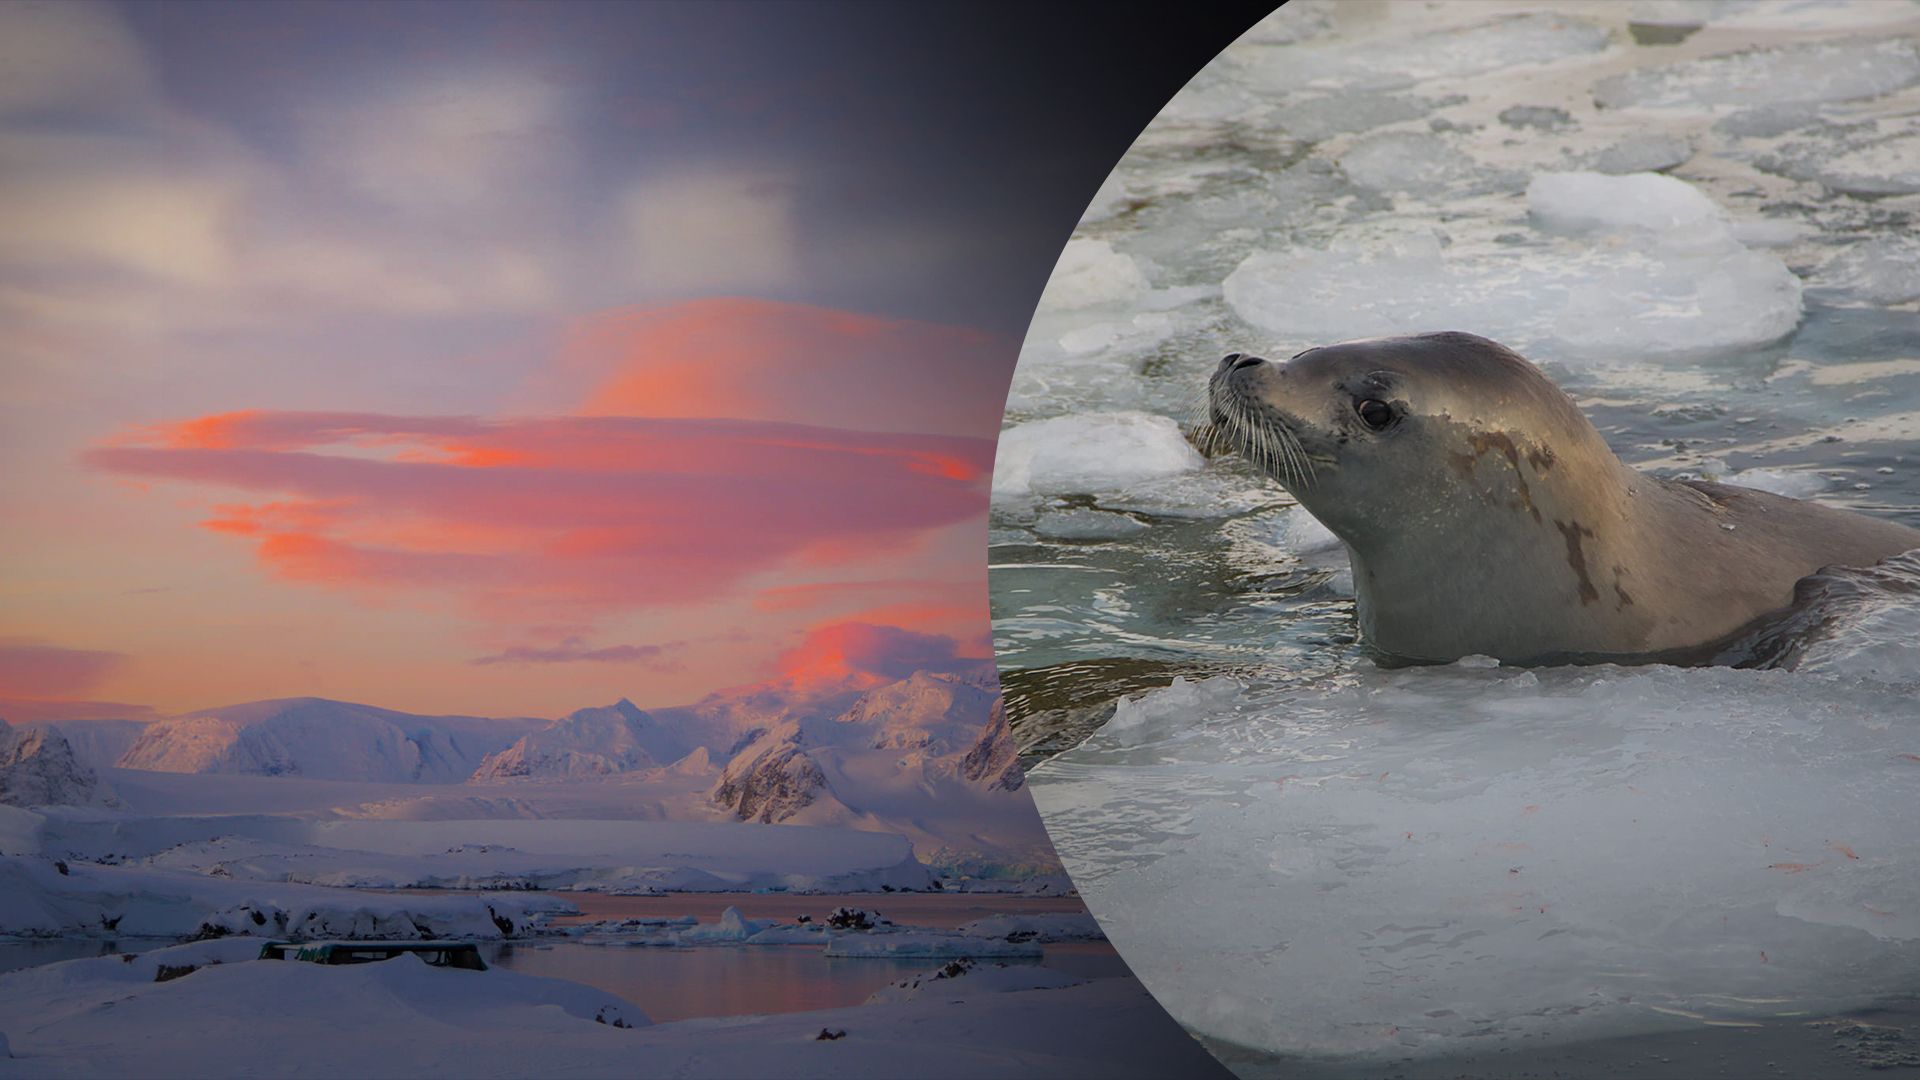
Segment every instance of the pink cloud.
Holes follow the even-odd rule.
[[[148,705],[88,700],[0,698],[0,718],[10,724],[21,725],[57,721],[74,721],[124,719],[147,721],[159,718],[159,713]]]
[[[76,649],[19,639],[0,639],[0,696],[34,699],[71,697],[84,694],[98,685],[124,665],[128,658],[119,652]]]
[[[216,506],[206,528],[250,540],[266,569],[285,580],[348,588],[434,590],[456,594],[501,617],[567,620],[637,606],[682,603],[723,595],[751,574],[801,562],[854,563],[891,552],[927,533],[984,514],[993,447],[990,439],[850,431],[779,422],[709,419],[590,417],[511,419],[255,411],[213,415],[132,432],[84,454],[86,464],[118,476],[179,481],[246,491],[254,501]]]
[[[594,662],[632,664],[656,671],[676,670],[679,666],[671,655],[686,648],[687,643],[683,641],[656,644],[591,647],[578,638],[571,638],[554,647],[513,646],[496,653],[475,658],[467,662],[476,666],[490,666],[502,664]]]
[[[756,299],[714,297],[658,307],[629,308],[596,315],[573,328],[562,343],[556,363],[545,373],[547,396],[585,414],[660,417],[751,417],[871,431],[916,431],[993,438],[997,433],[1018,344],[976,330]]]
[[[820,627],[810,632],[802,643],[778,657],[777,664],[780,675],[804,683],[839,682],[876,682],[897,680],[920,670],[945,671],[979,662],[962,656],[959,642],[951,636],[921,633],[897,627],[858,622],[844,622]]]

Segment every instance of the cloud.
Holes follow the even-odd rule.
[[[0,4],[0,115],[44,113],[138,103],[153,93],[153,71],[136,39],[108,7],[90,3],[12,3]]]
[[[635,664],[657,671],[675,670],[680,666],[670,655],[685,649],[688,643],[683,641],[656,644],[591,647],[578,638],[571,638],[554,647],[514,646],[497,653],[471,659],[468,663],[475,666],[491,666],[503,664],[539,664],[589,662]]]
[[[982,516],[993,446],[987,439],[860,432],[760,421],[614,418],[493,419],[256,411],[212,415],[135,431],[83,455],[90,467],[124,477],[173,480],[243,490],[253,501],[217,506],[206,528],[251,541],[261,561],[278,578],[315,585],[368,590],[421,590],[463,598],[488,617],[564,621],[638,607],[690,603],[726,595],[752,574],[799,565],[829,565],[879,559],[924,534]]]
[[[537,184],[559,182],[567,171],[561,163],[573,159],[570,110],[561,90],[551,82],[525,72],[508,69],[425,72],[403,81],[324,97],[303,118],[300,134],[307,162],[356,193],[388,206],[417,213],[467,212],[536,194]]]
[[[152,281],[195,287],[222,283],[234,273],[235,256],[229,235],[245,183],[241,175],[212,163],[167,160],[150,141],[126,136],[0,132],[0,233],[5,233],[4,264],[38,270],[95,270],[133,274]]]
[[[63,698],[84,694],[100,684],[124,665],[129,658],[118,652],[75,649],[15,638],[0,640],[0,696],[27,698]]]
[[[52,721],[75,721],[125,719],[143,721],[158,719],[160,714],[148,705],[86,700],[0,698],[0,719],[15,725],[34,724]]]
[[[962,657],[960,643],[950,636],[920,633],[893,626],[856,622],[842,622],[814,629],[800,645],[782,654],[775,663],[781,676],[803,683],[896,681],[918,671],[949,671],[979,664],[979,659]]]
[[[793,214],[792,185],[772,172],[714,170],[650,178],[633,185],[622,201],[622,213],[631,249],[635,285],[650,293],[674,295],[790,288],[799,277],[798,237]]]
[[[549,396],[578,395],[564,404],[589,414],[676,417],[740,416],[878,431],[918,431],[992,438],[997,435],[1016,350],[1015,344],[975,330],[789,303],[735,297],[619,309],[582,321],[567,334],[552,369]]]

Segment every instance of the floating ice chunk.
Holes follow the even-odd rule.
[[[1772,138],[1820,122],[1820,109],[1811,105],[1769,105],[1737,111],[1717,122],[1713,129],[1724,134],[1747,138]]]
[[[1114,719],[1081,746],[1031,771],[1032,788],[1077,885],[1129,964],[1178,1019],[1206,1034],[1282,1053],[1388,1055],[1460,1053],[1494,1039],[1546,1042],[1672,1027],[1674,1008],[1721,1021],[1852,1006],[1912,988],[1920,967],[1920,775],[1910,688],[1845,682],[1798,672],[1660,668],[1476,669],[1456,665],[1394,672],[1367,671],[1311,688],[1246,688],[1227,678],[1175,685],[1119,704]]]
[[[1064,416],[1018,425],[1002,432],[996,459],[992,488],[995,498],[1114,491],[1139,482],[1198,470],[1205,461],[1188,442],[1173,419],[1141,412],[1110,412]]]
[[[1513,66],[1518,62],[1542,64],[1565,57],[1597,52],[1607,47],[1611,34],[1602,26],[1557,14],[1536,13],[1494,18],[1472,26],[1387,39],[1373,38],[1340,42],[1319,40],[1306,47],[1292,45],[1270,46],[1254,42],[1223,55],[1224,62],[1239,67],[1247,83],[1261,90],[1281,93],[1312,87],[1343,89],[1393,89],[1432,79],[1459,77]]]
[[[1136,298],[1150,287],[1145,272],[1133,258],[1117,251],[1105,240],[1073,238],[1065,246],[1039,302],[1041,309],[1067,309],[1125,303]]]
[[[1876,97],[1920,81],[1920,48],[1906,39],[1875,41],[1824,42],[1748,51],[1694,60],[1665,67],[1641,69],[1605,78],[1594,85],[1595,102],[1604,107],[1686,107],[1815,103]]]
[[[830,957],[929,958],[1001,958],[1040,959],[1044,953],[1041,946],[1030,941],[1016,942],[938,931],[895,931],[891,932],[837,932],[830,935],[825,954]]]
[[[744,944],[761,945],[819,944],[826,939],[827,929],[819,924],[778,923],[763,928],[746,939]]]
[[[1437,102],[1412,96],[1364,93],[1326,95],[1288,102],[1275,118],[1288,134],[1312,143],[1337,134],[1364,132],[1390,124],[1425,116],[1437,106]]]
[[[1733,239],[1744,245],[1763,248],[1782,247],[1797,243],[1819,233],[1818,227],[1807,222],[1786,218],[1776,218],[1733,222],[1728,226],[1729,234]]]
[[[1830,32],[1844,28],[1866,27],[1913,18],[1910,5],[1876,0],[1637,0],[1628,16],[1633,22],[1657,25],[1751,29],[1798,29]]]
[[[1097,922],[1090,914],[1075,912],[1057,912],[1017,915],[998,915],[970,922],[958,928],[959,933],[1002,939],[1013,937],[1044,942],[1077,941],[1102,941],[1105,937]]]
[[[1920,299],[1920,240],[1910,236],[1890,236],[1866,240],[1846,248],[1820,268],[1812,284],[1818,291],[1876,304],[1898,304]]]
[[[1164,312],[1142,312],[1129,319],[1082,324],[1061,334],[1057,343],[1068,355],[1083,355],[1117,347],[1135,350],[1149,347],[1171,336],[1175,329],[1175,321]]]
[[[867,1005],[887,1004],[926,998],[962,999],[973,995],[1063,988],[1082,984],[1084,980],[1038,964],[1009,965],[1004,963],[982,965],[963,959],[892,984],[877,991],[866,1000]]]
[[[1725,474],[1717,478],[1726,484],[1751,488],[1793,498],[1808,498],[1826,489],[1828,480],[1818,473],[1804,470],[1787,470],[1756,467]]]
[[[718,922],[711,924],[698,924],[677,932],[673,936],[678,944],[711,944],[744,942],[773,924],[769,922],[745,919],[738,908],[731,905],[724,909]]]
[[[1594,172],[1538,173],[1528,185],[1526,195],[1529,212],[1537,227],[1556,233],[1575,234],[1632,228],[1662,230],[1696,222],[1723,220],[1723,211],[1711,198],[1686,181],[1648,172],[1617,176]]]
[[[1367,137],[1357,142],[1339,158],[1339,164],[1354,184],[1377,191],[1425,195],[1440,194],[1473,182],[1481,177],[1481,170],[1471,158],[1436,134],[1394,132]]]
[[[1694,148],[1690,140],[1677,134],[1648,133],[1628,137],[1604,149],[1592,157],[1590,164],[1594,171],[1610,174],[1623,174],[1643,172],[1659,172],[1682,165],[1692,157]]]
[[[1213,467],[1198,474],[1185,473],[1131,485],[1120,491],[1097,496],[1096,501],[1103,509],[1177,519],[1209,519],[1235,516],[1271,507],[1284,498],[1272,485],[1251,480],[1243,473]]]
[[[1702,222],[1653,234],[1600,243],[1568,242],[1543,251],[1443,256],[1436,239],[1418,238],[1377,249],[1256,253],[1246,259],[1224,282],[1225,298],[1242,320],[1291,340],[1315,342],[1449,329],[1468,329],[1522,349],[1547,346],[1574,358],[1674,357],[1752,348],[1781,339],[1797,327],[1802,310],[1800,282],[1777,257],[1741,246],[1718,222]]]
[[[1054,510],[1041,513],[1034,525],[1034,531],[1040,535],[1054,539],[1077,540],[1100,540],[1124,538],[1146,530],[1146,525],[1126,515],[1082,508],[1065,510]]]
[[[1754,161],[1760,168],[1796,179],[1817,182],[1836,192],[1873,197],[1920,192],[1920,131],[1895,127],[1890,132],[1877,123],[1856,129],[1817,132],[1813,137],[1787,144],[1775,153],[1761,156]]]
[[[1546,130],[1573,126],[1572,116],[1565,110],[1556,107],[1540,106],[1514,105],[1500,112],[1496,117],[1501,123],[1513,128],[1535,128]]]

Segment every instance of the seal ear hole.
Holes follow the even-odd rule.
[[[1395,418],[1394,409],[1387,403],[1375,398],[1366,398],[1356,401],[1355,409],[1362,422],[1370,429],[1376,431],[1383,430],[1391,424]]]

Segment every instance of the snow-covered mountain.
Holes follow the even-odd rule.
[[[732,757],[712,791],[712,799],[739,820],[896,829],[915,837],[922,851],[942,847],[1008,850],[1031,848],[1031,802],[1020,791],[1024,782],[990,666],[958,672],[923,672],[858,693],[830,708],[816,708],[772,726]]]
[[[876,685],[871,675],[836,683],[782,679],[715,692],[690,705],[643,710],[624,699],[548,721],[416,716],[367,706],[308,698],[253,703],[151,722],[117,763],[121,769],[455,785],[447,795],[420,791],[337,808],[349,816],[435,818],[472,812],[474,798],[485,800],[491,816],[511,802],[513,815],[622,818],[834,826],[907,835],[923,855],[952,851],[1050,863],[1052,858],[1022,779],[991,665],[983,660],[945,671],[921,671]]]
[[[455,783],[467,779],[488,755],[504,749],[541,721],[450,716],[422,716],[319,698],[294,698],[247,703],[160,720],[149,724],[117,762],[120,768],[182,773],[222,773],[391,782]]]
[[[541,779],[587,779],[641,770],[678,760],[686,755],[682,733],[664,729],[648,714],[624,698],[610,706],[583,708],[521,737],[506,749],[488,755],[472,775],[473,781],[484,782],[526,778]],[[703,746],[700,761],[706,761]]]
[[[70,745],[77,760],[96,770],[114,766],[148,726],[149,721],[126,719],[45,720],[41,725],[59,731]]]
[[[56,730],[44,726],[14,727],[0,722],[0,805],[23,806],[70,805],[114,805],[115,800],[110,790],[100,783],[94,771],[76,758],[68,741]]]

